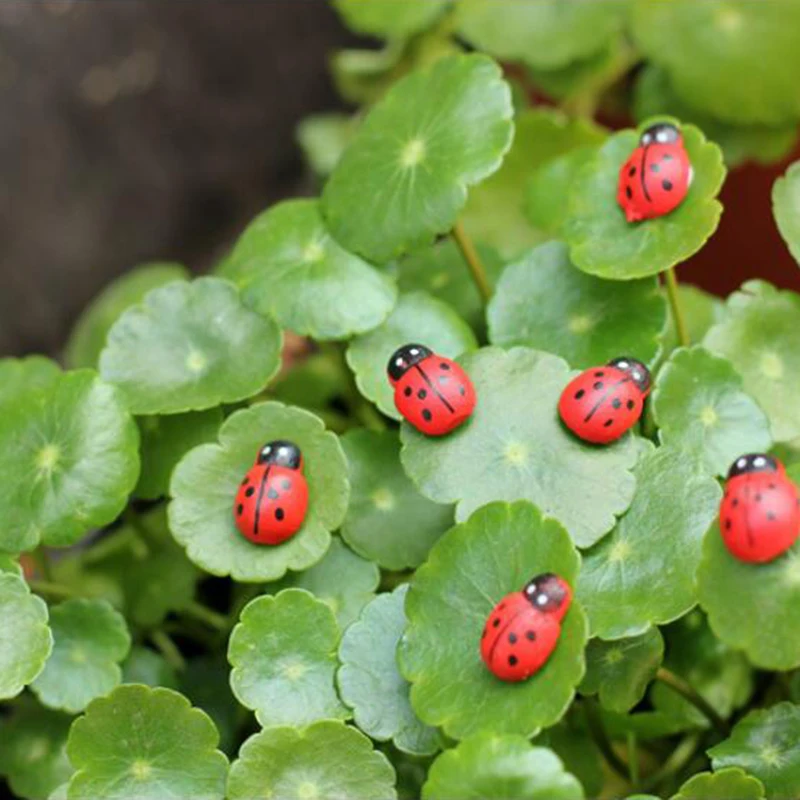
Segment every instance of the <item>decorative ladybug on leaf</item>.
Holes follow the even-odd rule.
[[[764,563],[773,560],[792,546],[800,532],[800,501],[796,485],[786,476],[784,467],[776,458],[763,454],[748,454],[737,458],[729,470],[725,492],[720,508],[720,524],[723,541],[733,556],[742,561],[754,563]]]
[[[679,129],[670,123],[660,123],[649,128],[642,134],[639,145],[621,168],[618,186],[617,201],[625,213],[628,222],[635,222],[665,215],[675,209],[684,199],[692,182],[693,172]]]
[[[395,351],[388,363],[388,377],[395,391],[394,397],[396,408],[405,419],[422,433],[433,436],[440,436],[450,432],[462,424],[472,415],[476,402],[476,395],[470,379],[460,366],[452,360],[435,354],[428,348],[419,344],[407,344]]]
[[[482,657],[489,670],[499,679],[510,682],[518,682],[526,679],[542,668],[556,647],[560,636],[562,621],[571,603],[573,591],[565,581],[552,573],[545,573],[533,578],[522,590],[505,596],[495,607],[489,617],[483,631],[480,648]]]
[[[244,537],[257,544],[277,545],[293,536],[302,526],[308,506],[308,486],[302,473],[303,463],[301,450],[290,441],[276,440],[264,445],[260,450],[255,464],[246,475],[238,490],[234,506],[234,516],[237,527]]]
[[[609,362],[606,366],[587,369],[568,384],[560,397],[558,409],[562,420],[567,427],[581,439],[596,444],[607,444],[619,438],[640,419],[646,398],[650,391],[650,373],[643,363],[630,357],[619,357]]]

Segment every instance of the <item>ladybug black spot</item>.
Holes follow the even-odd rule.
[[[585,394],[585,392],[582,388],[581,390],[577,391],[574,396],[577,400],[581,399]]]
[[[291,487],[291,481],[288,479],[283,479],[281,485],[284,490],[289,490]]]
[[[594,383],[593,387],[595,390],[599,390],[603,388],[603,383],[602,381],[598,381]]]
[[[671,181],[667,180],[663,180],[662,182],[662,186],[665,191],[670,191],[673,189],[673,185]]]
[[[626,405],[627,405],[628,410],[632,410],[634,408],[635,404],[636,403],[632,400],[628,400]]]
[[[738,498],[734,498],[732,501],[732,505],[733,507],[737,507],[739,504],[739,500]]]
[[[613,424],[613,419],[610,418],[604,422],[604,427],[608,428],[609,427]]]
[[[459,388],[459,392],[461,396],[464,396],[466,394],[466,390],[464,386],[460,386]]]
[[[432,417],[430,410],[426,409],[424,409],[422,413],[423,419],[428,422],[431,421]]]
[[[444,362],[443,362],[439,365],[442,370],[448,371],[451,369],[450,365]]]
[[[632,191],[630,186],[626,186],[625,192],[626,196],[629,200],[632,199]]]
[[[252,497],[255,492],[255,488],[253,487],[249,487],[245,492],[245,496],[248,497]]]
[[[412,391],[411,387],[406,387],[404,390],[404,395],[407,397],[411,396],[412,392]]]
[[[427,392],[425,389],[422,389],[418,390],[417,395],[420,400],[424,400],[427,396]]]
[[[768,488],[772,490],[776,489],[776,484],[774,483],[770,483],[768,487]]]
[[[759,493],[758,492],[755,496],[755,501],[757,502],[761,502],[762,499],[762,495]]]
[[[628,175],[629,173],[629,177],[634,177],[636,173],[636,168],[637,167],[633,166],[629,169]]]
[[[241,515],[242,514],[244,509],[242,504],[239,504],[237,508],[237,515]]]
[[[598,371],[594,373],[595,377],[601,378],[604,376],[604,372],[602,371]]]
[[[514,665],[515,667],[518,662],[518,660],[516,656],[512,655],[508,657],[508,664],[513,667]]]
[[[730,530],[732,526],[732,522],[730,519],[726,519],[724,523],[725,527],[726,530]]]
[[[673,160],[673,156],[670,154],[666,154],[662,157],[662,161],[669,161]]]
[[[651,163],[650,168],[652,172],[657,173],[660,171],[660,165],[656,163],[657,164],[652,164]]]
[[[526,638],[530,641],[535,641],[536,637],[536,633],[532,630],[528,630],[526,633]]]
[[[493,627],[496,628],[500,625],[500,620],[499,618],[495,618],[492,623]]]
[[[279,521],[283,520],[285,515],[285,513],[283,509],[279,507],[275,510],[275,518]]]
[[[771,512],[767,512],[767,518],[769,521],[773,521],[777,518],[776,517],[775,513],[770,511]]]
[[[279,496],[278,492],[273,488],[270,488],[267,493],[267,497],[270,499],[277,499]]]
[[[508,638],[509,643],[513,645],[517,642],[517,638],[516,634],[512,633],[509,633]]]
[[[612,402],[612,407],[615,409],[620,409],[622,404],[621,400],[619,398],[615,398]]]

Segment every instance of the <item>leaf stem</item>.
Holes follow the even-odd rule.
[[[660,667],[656,674],[656,679],[663,683],[689,702],[709,720],[713,726],[726,739],[730,734],[730,726],[706,700],[686,681],[665,667]]]
[[[226,616],[217,612],[198,602],[193,601],[182,609],[184,613],[198,620],[219,631],[225,631],[228,627],[228,620]]]
[[[39,572],[44,580],[48,582],[53,582],[53,575],[48,554],[43,547],[39,547],[30,554]]]
[[[584,699],[583,706],[587,724],[590,733],[596,744],[609,766],[621,777],[626,781],[630,781],[630,773],[628,767],[616,753],[608,736],[600,714],[596,699],[591,696]]]
[[[634,788],[639,785],[640,777],[638,745],[636,733],[630,730],[627,734],[627,755],[631,782]]]
[[[674,268],[670,267],[663,273],[672,315],[679,341],[682,346],[687,347],[691,344],[690,339],[680,303],[678,292],[678,283]]]
[[[491,298],[492,290],[483,264],[473,243],[460,222],[456,222],[452,230],[452,236],[460,251],[468,267],[473,280],[484,302],[487,303]]]
[[[30,587],[34,592],[60,598],[72,598],[80,596],[78,592],[67,586],[49,581],[30,579],[28,583]]]
[[[691,761],[695,754],[701,737],[697,734],[691,734],[684,737],[678,744],[662,766],[648,777],[641,786],[641,792],[647,792],[679,772]]]
[[[150,638],[169,664],[178,671],[183,671],[186,666],[186,662],[178,647],[167,633],[160,629],[156,629],[150,632]]]

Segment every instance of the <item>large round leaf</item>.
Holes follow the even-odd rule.
[[[317,201],[302,199],[280,203],[257,217],[243,233],[224,265],[223,274],[239,286],[245,302],[260,313],[271,315],[284,328],[319,339],[338,339],[369,330],[382,322],[393,308],[397,292],[390,279],[357,256],[344,249],[331,237],[320,215]]]
[[[684,615],[697,601],[695,574],[700,557],[703,536],[715,518],[721,497],[720,487],[696,460],[681,450],[663,447],[646,454],[636,468],[637,489],[632,505],[609,536],[585,554],[577,593],[588,614],[593,635],[606,639],[615,639],[643,634],[652,624],[663,624]]]
[[[191,707],[187,699],[173,690],[123,684],[105,698],[98,698],[89,705],[85,714],[73,723],[67,745],[68,757],[77,771],[70,781],[67,792],[68,800],[152,800],[167,798],[191,798],[195,800],[220,800],[224,795],[228,764],[225,756],[217,749],[218,734],[212,722],[204,712]]]
[[[17,403],[19,398],[34,389],[46,390],[58,381],[61,371],[58,365],[53,361],[42,356],[33,355],[22,359],[10,358],[0,359],[0,407]]]
[[[141,303],[126,310],[109,331],[107,344],[100,357],[100,372],[106,380],[120,387],[133,414],[174,413],[211,408],[225,402],[233,402],[255,395],[264,387],[279,368],[281,336],[276,324],[246,308],[233,285],[217,278],[204,277],[190,283],[178,281],[150,291]]]
[[[115,389],[102,381],[90,370],[62,374],[45,389],[33,388],[19,395],[13,404],[4,408],[0,418],[0,532],[0,549],[12,552],[32,549],[41,541],[52,546],[73,545],[87,530],[112,522],[122,510],[139,476],[138,435],[134,421],[124,407],[123,399]]]
[[[226,420],[219,432],[220,443],[201,445],[188,453],[174,470],[170,491],[173,499],[169,507],[169,525],[173,534],[195,564],[215,575],[230,575],[240,581],[261,582],[280,579],[287,569],[302,570],[319,561],[331,542],[329,532],[339,526],[346,511],[349,493],[346,460],[335,435],[324,430],[323,422],[310,413],[269,401],[237,412]],[[303,527],[295,536],[278,546],[258,546],[245,539],[236,528],[233,512],[234,498],[243,477],[253,464],[258,450],[264,443],[276,439],[288,439],[299,445],[304,457],[304,473],[309,489],[309,506]]]
[[[800,160],[789,166],[784,175],[777,180],[773,186],[772,193],[773,212],[780,233],[796,261],[800,262]]]
[[[763,784],[757,779],[738,768],[732,767],[713,773],[705,772],[695,775],[683,784],[677,794],[673,796],[671,800],[761,800],[765,797]]]
[[[628,223],[616,199],[620,168],[638,144],[639,131],[626,130],[613,135],[577,172],[571,188],[568,212],[562,231],[569,245],[572,262],[585,272],[608,279],[627,280],[656,274],[688,258],[701,248],[717,227],[723,206],[715,199],[723,182],[725,170],[719,148],[706,140],[699,129],[685,124],[682,129],[685,146],[694,171],[694,177],[686,198],[679,207],[667,215],[637,223]],[[642,128],[654,122],[650,119]]]
[[[606,281],[587,275],[574,267],[570,261],[567,246],[559,242],[549,242],[533,250],[520,260],[505,269],[488,309],[489,335],[492,343],[504,346],[523,345],[554,353],[568,361],[575,369],[604,364],[619,355],[632,355],[650,365],[660,352],[659,337],[666,323],[667,307],[655,278],[623,283]]]
[[[286,724],[301,726],[322,719],[345,719],[349,714],[338,698],[334,685],[334,676],[337,664],[336,654],[340,633],[336,620],[329,606],[304,590],[288,589],[275,596],[261,596],[250,602],[243,610],[239,622],[231,634],[227,657],[232,666],[231,685],[234,694],[243,705],[255,711],[257,719],[263,727]]]
[[[404,423],[401,435],[404,446],[400,456],[407,472],[425,495],[440,503],[458,502],[456,517],[461,521],[486,501],[528,499],[562,523],[579,546],[589,546],[606,534],[629,505],[635,491],[635,480],[630,471],[638,457],[638,439],[630,435],[610,447],[600,448],[583,444],[560,423],[557,410],[558,399],[565,385],[575,375],[559,357],[525,348],[485,348],[460,360],[475,386],[479,402],[470,421],[442,440],[427,438]]]
[[[450,231],[467,198],[467,188],[497,170],[513,136],[511,93],[497,64],[484,55],[472,54],[443,58],[428,69],[417,71],[398,82],[370,112],[328,181],[322,199],[323,212],[335,237],[346,247],[380,264],[412,249],[432,242],[436,235]]]
[[[308,800],[312,798],[348,798],[352,800],[395,800],[395,773],[387,758],[382,754],[373,750],[370,740],[358,731],[334,721],[322,721],[302,729],[287,727],[272,727],[253,736],[242,745],[238,758],[231,767],[227,793],[228,800],[250,800],[258,796],[274,797],[283,800]]]
[[[401,671],[412,684],[411,701],[416,714],[426,723],[442,727],[449,737],[460,739],[478,731],[521,734],[529,737],[558,721],[568,708],[584,672],[584,648],[587,636],[586,618],[580,605],[574,604],[565,617],[557,647],[541,671],[523,683],[511,684],[500,681],[485,666],[479,652],[481,633],[492,609],[508,592],[519,591],[535,575],[553,571],[574,587],[581,559],[560,523],[545,518],[535,506],[522,502],[513,504],[493,503],[480,508],[464,523],[453,528],[433,548],[426,563],[416,572],[406,602],[408,628],[397,652]]]
[[[362,0],[334,0],[333,4],[349,28],[358,33],[387,38],[402,37],[417,33],[430,26],[451,0],[428,0],[422,3],[405,0],[380,0],[380,2],[366,2]]]

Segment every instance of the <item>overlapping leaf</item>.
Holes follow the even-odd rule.
[[[356,130],[358,119],[346,114],[331,112],[305,117],[299,124],[296,130],[296,138],[303,151],[310,168],[320,177],[325,178],[330,174]]]
[[[349,28],[358,33],[387,38],[408,36],[419,32],[430,26],[449,4],[451,0],[428,0],[424,3],[407,2],[407,0],[381,0],[381,2],[364,2],[364,0],[334,0],[333,4]]]
[[[162,655],[146,647],[134,644],[127,658],[122,665],[123,683],[135,683],[155,687],[160,686],[174,689],[178,689],[178,682],[175,670],[165,659]]]
[[[777,180],[773,186],[772,195],[773,211],[779,231],[796,261],[800,262],[800,162],[795,162],[787,169],[785,174]]]
[[[30,356],[22,359],[10,358],[0,359],[0,407],[18,402],[18,398],[35,389],[45,390],[57,382],[62,371],[55,362],[42,356]]]
[[[765,797],[763,784],[756,778],[735,767],[731,767],[713,773],[707,772],[698,773],[684,783],[677,794],[673,796],[672,800],[761,800]]]

